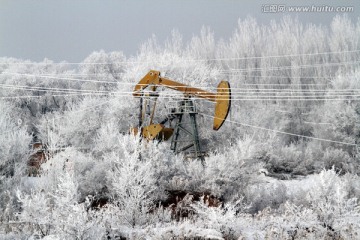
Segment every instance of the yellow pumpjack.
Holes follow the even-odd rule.
[[[230,84],[226,81],[222,81],[218,84],[216,93],[210,92],[183,84],[160,76],[160,71],[151,70],[145,75],[135,87],[133,91],[133,96],[141,98],[139,122],[139,128],[132,128],[132,132],[136,135],[141,127],[141,136],[149,140],[157,139],[160,140],[168,140],[174,133],[174,128],[166,128],[162,121],[162,123],[154,124],[153,121],[156,104],[156,100],[158,96],[156,92],[157,87],[162,86],[174,90],[182,92],[184,95],[184,99],[189,99],[192,97],[201,98],[215,103],[213,130],[218,131],[225,121],[230,110],[231,102],[231,95]],[[155,102],[151,114],[149,125],[143,126],[145,111],[143,108],[142,100],[144,96],[149,97],[155,97]],[[143,90],[150,86],[151,92],[146,95]],[[196,135],[197,135],[195,116],[193,111],[193,114],[189,113],[194,119]],[[183,105],[187,105],[189,101],[183,101]],[[179,135],[179,130],[175,130],[176,135]],[[190,108],[193,108],[192,101],[191,102]],[[176,142],[174,142],[175,148],[176,150]],[[191,144],[191,146],[199,144]]]

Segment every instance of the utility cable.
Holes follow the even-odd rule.
[[[32,77],[36,78],[36,77],[49,79],[58,80],[76,81],[81,82],[91,82],[107,84],[107,83],[111,84],[126,85],[134,86],[137,85],[141,86],[142,85],[146,85],[147,87],[147,84],[138,84],[126,82],[110,81],[104,81],[88,79],[70,78],[62,77],[48,76],[31,74],[27,74],[13,73],[4,72],[1,74],[11,75],[15,75]],[[329,84],[265,84],[260,83],[258,84],[247,84],[243,83],[245,84],[238,84],[241,86],[292,86],[314,86],[321,85],[326,86]],[[218,89],[215,87],[208,86],[204,86],[198,85],[200,86],[190,86],[204,89]],[[250,89],[238,87],[234,87],[230,89],[253,90],[262,90],[260,89]],[[153,86],[162,87],[166,87],[166,85],[151,85]],[[300,89],[303,91],[306,89]],[[264,90],[268,90],[270,89],[266,89]]]
[[[243,75],[237,74],[234,75],[237,76],[241,76],[253,78],[271,78],[300,79],[304,78],[317,79],[330,79],[336,77],[334,76],[321,77],[317,76],[298,76],[278,75],[258,75],[260,76],[255,75],[241,74]],[[69,76],[88,77],[89,76],[101,77],[101,73],[97,74],[74,74],[60,73],[56,75],[57,74],[35,74],[37,75],[31,74],[22,73],[10,72],[3,72],[3,74],[10,74],[8,75],[15,74],[21,75],[23,74],[40,77],[54,77],[58,78],[60,77],[65,79],[68,75]],[[328,85],[326,84],[293,84],[296,85]],[[271,85],[294,85],[292,84],[283,84],[277,83],[279,84],[268,84]],[[84,79],[78,78],[74,79],[77,80],[82,80]],[[254,84],[241,84],[244,85],[256,85]],[[257,84],[261,86],[261,83]],[[219,70],[222,71],[227,71],[225,70]],[[114,83],[110,81],[109,83]],[[107,82],[105,81],[100,81],[103,82]],[[113,75],[113,73],[110,74]]]
[[[299,137],[306,138],[314,140],[322,141],[340,144],[352,146],[357,146],[357,144],[344,142],[331,140],[327,139],[319,138],[308,136],[297,134],[281,131],[267,128],[263,127],[256,126],[248,124],[238,122],[229,120],[224,120],[227,122],[232,122],[232,123],[247,127],[249,127],[262,130],[275,132],[276,133]],[[214,116],[209,115],[202,113],[198,113],[206,117],[214,118],[218,119],[222,119],[223,118],[218,118]]]
[[[210,61],[215,61],[238,60],[261,59],[266,59],[290,57],[314,56],[320,55],[335,54],[352,53],[356,53],[360,52],[360,50],[356,50],[342,51],[335,51],[323,52],[313,53],[293,54],[281,55],[259,56],[240,57],[220,58],[208,58],[186,59],[178,59],[177,61],[183,62]],[[84,62],[57,62],[59,63],[52,62],[48,63],[42,62],[31,63],[33,62],[11,62],[13,63],[6,62],[0,63],[0,64],[13,65],[36,65],[34,64],[43,65],[106,65],[110,64],[131,63],[153,63],[153,60],[149,61],[135,61],[130,59],[130,60],[125,61],[103,62],[92,63]]]
[[[18,73],[8,72],[3,72],[0,74],[9,75],[21,76],[32,77],[36,77],[49,79],[62,80],[74,81],[87,82],[105,83],[111,83],[116,84],[120,82],[114,81],[110,81],[92,80],[87,79],[71,78],[62,77],[48,76],[41,75],[29,74]]]
[[[245,91],[243,92],[236,92],[232,94],[233,100],[245,100],[252,99],[256,100],[271,99],[278,99],[283,100],[294,99],[299,100],[306,99],[306,100],[315,98],[318,99],[336,99],[340,97],[360,97],[359,93],[351,92],[323,92],[327,95],[320,95],[315,92],[309,92],[313,95],[292,95],[295,94],[299,94],[295,91],[286,92],[288,91],[276,92],[251,92]],[[12,85],[0,84],[0,87],[3,87],[12,89],[34,91],[56,92],[65,93],[82,93],[80,92],[98,94],[119,96],[126,95],[131,96],[134,92],[116,91],[100,91],[75,89],[63,88],[51,88],[35,87],[31,87]],[[162,93],[161,96],[162,98],[179,96],[183,96],[183,93]],[[210,93],[209,95],[205,94],[200,95],[204,97],[210,96],[221,97],[224,95],[219,95],[215,93]],[[260,94],[288,94],[291,93],[291,95],[262,95]],[[197,99],[199,97],[193,97],[193,99]],[[34,97],[42,97],[40,96],[31,96]],[[233,96],[237,96],[239,98],[236,98]],[[6,98],[5,96],[1,98]],[[10,98],[15,98],[14,96]],[[305,92],[300,92],[301,93]]]
[[[239,98],[232,98],[231,101],[356,101],[360,100],[359,95],[355,95],[351,97],[357,97],[355,98],[331,98],[324,96],[320,97],[314,96],[309,96],[310,98],[299,97],[293,98],[275,97],[273,96],[269,97],[267,96],[263,98],[251,98],[247,97]],[[122,93],[120,94],[102,93],[75,93],[73,94],[56,94],[52,95],[32,96],[34,95],[26,96],[14,96],[0,97],[0,99],[11,99],[32,98],[55,97],[64,97],[83,96],[90,95],[103,96],[126,97],[133,97],[131,93],[127,94]],[[162,99],[171,99],[178,98],[180,97],[175,95],[161,96],[161,95],[157,98]],[[196,100],[200,99],[204,100],[204,98],[198,97],[191,97],[192,100]],[[217,97],[217,100],[227,100],[227,98],[222,99]]]
[[[247,68],[237,69],[221,70],[218,72],[223,73],[244,72],[253,71],[265,71],[263,70],[270,71],[275,71],[293,69],[313,68],[316,67],[330,67],[335,66],[359,64],[360,62],[360,61],[348,61],[350,62],[331,63],[316,64],[308,65],[302,65],[288,66],[270,67],[268,68],[264,67],[258,68]]]
[[[295,89],[263,89],[231,88],[232,95],[251,96],[269,97],[273,97],[273,95],[267,96],[263,96],[260,94],[290,94],[292,95],[288,97],[296,97],[292,94],[312,94],[312,95],[317,94],[326,94],[329,96],[344,96],[348,95],[351,96],[355,95],[359,93],[360,89],[340,90],[333,90],[331,89],[327,90]],[[69,88],[53,88],[33,86],[18,85],[6,84],[0,84],[0,88],[12,89],[17,90],[37,91],[62,92],[76,92],[74,93],[83,92],[106,93],[134,93],[129,91],[118,91],[96,90],[79,89]],[[217,96],[223,96],[220,94],[210,92],[209,95],[214,94]],[[171,93],[171,95],[183,95],[183,93]],[[240,91],[235,91],[232,89],[240,89]],[[297,97],[307,97],[302,95],[301,95]],[[280,96],[283,97],[287,97],[289,96]],[[221,89],[227,89],[226,87]],[[207,94],[201,94],[205,96]]]
[[[139,85],[141,86],[142,84],[131,83],[127,82],[111,81],[106,81],[87,79],[71,78],[41,75],[31,74],[25,74],[8,72],[4,72],[0,74],[8,75],[23,76],[38,78],[36,77],[42,78],[58,80],[76,81],[83,82],[91,82],[107,84],[107,83],[112,84],[124,85],[128,85],[132,86]],[[243,83],[245,84],[240,84],[238,85],[245,86],[261,86],[265,85],[274,86],[289,86],[287,85],[294,86],[313,86],[322,85],[326,86],[329,84],[280,84],[282,83],[276,84],[268,84],[264,83],[254,84],[249,84]],[[216,87],[204,86],[199,86],[193,86],[191,87],[205,88],[216,89]],[[154,85],[159,87],[163,86],[167,86],[165,85]],[[245,89],[243,88],[231,88],[234,89]],[[142,85],[146,85],[148,84],[144,84]]]

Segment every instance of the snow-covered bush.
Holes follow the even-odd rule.
[[[58,183],[50,189],[34,188],[29,195],[17,190],[17,196],[22,206],[22,210],[19,214],[18,219],[27,227],[22,229],[16,229],[32,236],[38,236],[43,237],[51,235],[55,236],[60,239],[99,239],[105,235],[105,227],[102,223],[102,218],[101,213],[89,208],[90,206],[90,199],[86,199],[85,202],[79,203],[80,197],[78,186],[73,174],[67,173],[61,174],[57,177]]]
[[[31,138],[30,134],[26,131],[27,126],[22,124],[19,112],[20,110],[11,104],[0,100],[0,222],[6,222],[14,218],[14,214],[18,209],[18,205],[16,201],[14,190],[20,182],[22,176],[26,174],[26,162],[30,153],[29,146]]]
[[[113,170],[109,172],[108,176],[110,179],[112,185],[111,190],[115,204],[119,207],[119,213],[120,223],[132,227],[146,225],[149,221],[149,211],[156,206],[154,195],[155,197],[157,193],[156,178],[154,172],[153,165],[150,158],[144,158],[141,154],[141,145],[139,146],[139,139],[135,137],[124,136],[121,142],[118,143],[122,145],[122,152],[117,153],[113,152],[105,156],[105,160],[113,162]]]

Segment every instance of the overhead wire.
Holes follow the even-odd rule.
[[[257,100],[298,100],[300,101],[309,100],[359,100],[360,95],[335,95],[325,96],[327,95],[321,96],[266,96],[248,95],[244,95],[237,98],[232,98],[233,101],[252,100],[256,101]],[[69,91],[69,92],[59,91],[61,93],[70,93],[68,94],[60,94],[33,96],[35,95],[25,96],[4,96],[0,97],[4,99],[27,98],[36,98],[56,96],[72,96],[89,95],[93,94],[99,96],[103,95],[104,96],[133,96],[132,92],[91,92],[93,91],[83,93],[77,92],[73,92]],[[158,97],[164,99],[169,99],[184,96],[181,94],[164,94]],[[59,92],[55,90],[51,90],[25,89],[21,89],[24,90],[36,91],[55,92]],[[191,97],[191,99],[203,99],[207,97],[203,94],[204,98],[198,97]],[[221,100],[222,95],[218,95],[216,100]],[[354,97],[352,98],[339,98],[341,97]]]
[[[115,93],[116,91],[96,90],[83,89],[65,88],[52,88],[46,87],[30,86],[18,85],[4,84],[0,84],[0,88],[14,89],[18,90],[33,91],[38,91],[61,92],[68,92],[79,93],[83,92],[96,93]]]
[[[237,124],[242,126],[249,127],[262,130],[269,131],[277,133],[282,134],[293,136],[301,137],[302,138],[306,138],[319,141],[323,141],[328,142],[340,144],[352,146],[357,146],[357,144],[353,143],[344,142],[326,139],[308,136],[304,135],[296,134],[278,130],[266,128],[264,127],[256,126],[248,124],[230,120],[225,120],[226,122],[230,122],[234,124]],[[217,117],[202,113],[198,113],[201,115],[211,118],[222,119]]]
[[[198,62],[207,61],[215,61],[238,60],[261,59],[266,59],[290,57],[295,57],[312,56],[332,54],[356,53],[360,52],[357,48],[356,50],[340,51],[333,51],[313,53],[292,54],[282,55],[259,56],[237,57],[229,57],[225,58],[225,57],[214,58],[182,59],[176,59],[176,61],[183,62],[193,62],[200,61]],[[90,63],[88,62],[39,62],[33,63],[35,62],[14,62],[10,63],[6,62],[0,64],[15,65],[37,65],[35,64],[42,65],[103,65],[112,64],[129,63],[133,64],[134,63],[153,63],[155,60],[141,61],[135,61],[131,59],[123,61],[103,62]]]
[[[314,53],[296,54],[281,55],[263,56],[256,56],[242,57],[224,58],[215,58],[211,60],[242,60],[257,59],[276,58],[289,57],[293,57],[312,56],[321,55],[332,54],[349,53],[353,53],[360,52],[360,50],[351,50],[349,51],[338,51],[326,52]]]
[[[36,98],[53,97],[69,97],[80,96],[84,96],[88,95],[90,96],[94,95],[94,93],[75,93],[73,94],[60,94],[48,95],[36,96],[32,95],[24,96],[4,96],[0,97],[0,99],[25,99]],[[97,95],[102,95],[100,94],[95,94]],[[128,97],[127,94],[126,97]],[[103,95],[105,95],[104,93]]]
[[[308,79],[331,79],[335,77],[335,76],[320,77],[318,76],[297,76],[279,75],[261,75],[245,74],[241,74],[241,75],[235,72],[231,72],[233,73],[232,76],[240,76],[252,78],[271,78],[290,79]],[[277,83],[275,84],[268,84],[271,85],[288,85],[292,83],[285,84]],[[328,85],[326,84],[309,84],[312,85]],[[255,85],[253,84],[246,84],[249,85]],[[297,85],[302,85],[300,84],[294,84]],[[260,82],[259,84],[261,84]]]
[[[283,91],[287,90],[292,91],[299,91],[303,92],[308,91],[312,92],[317,91],[326,91],[328,90],[310,89],[297,89],[291,88],[293,89],[289,89],[271,88],[273,89],[266,88],[260,89],[262,88],[251,88],[235,87],[230,88],[234,91],[235,90],[243,90],[239,92],[244,93],[242,91],[248,91],[252,90],[257,92],[262,91],[279,90]],[[126,85],[135,86],[135,84],[134,83],[122,82],[116,82],[100,81],[96,80],[80,79],[68,78],[54,77],[50,79],[54,79],[60,80],[81,81],[91,82],[108,83],[116,83],[119,85]],[[207,86],[197,86],[195,87],[206,89],[221,89],[223,88],[219,88]],[[360,90],[360,89],[354,89],[350,90],[334,90],[337,91],[347,91]],[[157,84],[151,86],[163,87],[167,87],[167,85],[155,85]],[[311,86],[314,84],[305,84],[301,86]],[[147,86],[147,84],[136,84],[141,86],[142,85]],[[269,84],[269,86],[277,86],[274,84]],[[35,75],[30,75],[35,77],[37,76]],[[251,84],[252,87],[255,84]]]
[[[313,98],[296,97],[289,98],[278,96],[280,97],[268,96],[261,98],[253,97],[231,98],[231,101],[356,101],[360,100],[360,95],[354,95],[355,98],[331,98],[324,96],[308,96]],[[90,92],[88,93],[82,93],[60,94],[46,95],[36,96],[32,95],[26,96],[1,96],[0,99],[11,99],[32,98],[56,97],[67,97],[92,95],[101,96],[127,97],[133,97],[132,93],[117,93],[119,94],[103,93]],[[161,95],[157,98],[164,99],[175,99],[180,95],[169,95],[161,96]],[[200,97],[191,97],[192,100],[205,99]],[[227,100],[227,98],[221,99],[223,98],[217,98],[217,100]]]
[[[69,78],[60,78],[55,76],[45,75],[24,74],[16,73],[11,73],[3,72],[3,74],[8,74],[24,76],[41,77],[60,80],[60,79],[64,80],[79,81],[88,82],[107,83],[115,83],[119,84],[119,82],[115,81],[109,81],[91,80],[87,79]],[[314,65],[307,65],[303,66],[299,65],[301,66],[289,66],[292,67],[314,67],[314,66]],[[255,70],[253,69],[231,69],[234,70],[240,70],[240,71],[244,70],[248,71],[249,70]],[[287,66],[286,66],[284,67],[278,67],[275,69],[288,68]],[[336,64],[334,63],[324,63],[327,65]],[[256,68],[256,70],[265,69],[263,68]],[[317,64],[316,66],[318,66],[323,65],[323,64]],[[278,56],[268,56],[271,57],[280,57]],[[344,63],[336,63],[337,64],[346,64]],[[349,62],[352,63],[359,63],[357,62]],[[351,52],[357,52],[355,51],[348,51]],[[313,54],[308,54],[311,55],[315,55]],[[52,64],[54,63],[50,63],[48,64]],[[120,84],[124,84],[126,83],[122,83]],[[247,88],[246,91],[248,91]],[[127,83],[130,84],[132,83]],[[75,90],[78,91],[80,90]]]
[[[265,68],[267,67],[255,68],[247,68],[237,69],[221,70],[218,72],[223,73],[244,72],[249,71],[265,71],[263,70],[270,71],[284,70],[293,69],[311,68],[318,67],[330,67],[335,66],[346,65],[359,64],[360,62],[360,61],[348,61],[350,62],[331,63],[314,64],[310,65],[305,65],[285,66],[273,67]]]
[[[243,97],[238,99],[234,98],[234,100],[247,100],[251,97],[258,98],[255,100],[261,100],[265,98],[274,98],[278,99],[287,98],[291,98],[311,100],[310,97],[319,97],[319,96],[293,96],[295,95],[287,96],[258,96],[254,95],[255,94],[277,94],[290,93],[292,94],[297,92],[314,94],[323,92],[329,94],[328,96],[320,96],[322,98],[328,99],[331,97],[344,97],[351,96],[355,97],[359,96],[353,92],[358,89],[346,90],[331,90],[305,89],[282,89],[278,88],[272,89],[267,88],[265,89],[255,88],[257,89],[241,88],[232,88],[232,93],[234,97],[237,94],[242,94]],[[131,93],[133,92],[115,92],[95,90],[66,89],[52,88],[35,87],[17,86],[13,86],[14,89],[24,88],[33,89],[38,89],[38,91],[43,91],[43,89],[58,91],[88,92],[99,93],[124,94]],[[97,82],[104,83],[116,83],[122,85],[126,85],[126,84],[134,86],[133,83],[120,82],[114,81],[104,81],[84,79],[72,78],[61,78],[53,76],[46,76],[48,75],[41,76],[32,74],[28,74],[8,73],[4,72],[7,74],[19,75],[37,77],[42,77],[59,80],[60,79],[64,80],[79,81]],[[7,88],[11,88],[11,85],[5,86],[4,84],[3,87]],[[212,87],[207,87],[201,86],[201,88],[214,88]],[[212,96],[216,96],[216,93],[211,93]],[[158,85],[162,87],[166,87],[166,85]],[[207,97],[203,93],[202,96]],[[248,95],[253,93],[253,96]],[[310,85],[304,85],[309,87]],[[244,94],[248,94],[246,97]],[[276,86],[275,84],[273,85],[270,86]],[[181,93],[178,95],[182,95]]]
[[[336,99],[339,97],[359,97],[358,93],[354,92],[354,90],[348,91],[344,91],[334,92],[330,91],[326,92],[320,91],[310,91],[311,95],[294,95],[300,92],[292,90],[280,91],[269,91],[272,90],[279,90],[277,89],[262,89],[262,91],[252,91],[232,92],[233,100],[246,100],[250,99],[259,100],[273,99],[286,100],[290,100],[290,98],[298,100],[305,100],[316,98],[317,100],[322,99]],[[108,91],[79,89],[59,88],[34,87],[30,87],[17,85],[4,84],[0,84],[0,87],[20,90],[31,91],[59,92],[70,93],[88,93],[101,94],[106,95],[106,94],[118,96],[123,95],[132,95],[133,92],[129,91]],[[163,93],[161,97],[168,97],[183,96],[183,93]],[[205,97],[212,96],[219,97],[223,96],[216,93],[203,93],[200,95],[204,98]],[[291,93],[291,95],[262,95],[260,94],[288,94]],[[320,96],[319,93],[327,93]],[[40,96],[31,96],[34,97],[42,97]],[[302,90],[300,93],[304,93]],[[193,97],[194,100],[197,97]],[[351,100],[350,98],[346,100]],[[237,98],[233,97],[236,96]]]
[[[360,89],[309,89],[279,88],[231,88],[231,93],[234,94],[282,94],[286,93],[288,94],[309,93],[313,94],[326,93],[332,95],[336,94],[342,96],[345,94],[356,94]],[[96,90],[83,89],[67,88],[51,88],[47,87],[31,86],[12,84],[0,84],[0,87],[11,89],[13,88],[16,89],[41,91],[48,90],[81,92],[87,92],[110,93],[117,93],[121,91]],[[151,86],[164,87],[168,87],[173,88],[172,86],[162,85],[153,85]],[[209,96],[213,94],[217,95],[217,93],[209,92]],[[133,93],[128,91],[126,92],[122,91],[121,93]],[[184,93],[172,93],[181,95]],[[222,89],[229,89],[227,88],[219,88]]]
[[[77,76],[81,77],[82,76],[86,77],[91,76],[101,76],[102,73],[94,74],[73,74],[61,73],[56,75],[54,74],[29,74],[25,73],[7,72],[2,72],[2,74],[15,75],[15,74],[20,75],[24,75],[40,77],[53,77],[57,79],[60,78],[67,79],[71,79],[65,77],[70,76]],[[315,79],[330,79],[336,76],[332,76],[321,77],[317,76],[298,76],[278,75],[258,75],[246,74],[242,75],[236,74],[236,76],[240,76],[258,78],[282,78],[289,79],[287,78],[298,79],[306,78]],[[288,85],[290,84],[295,85],[299,85],[301,84],[283,83],[276,83],[274,84],[268,84],[271,85]],[[326,84],[304,84],[307,85],[328,85]],[[73,80],[83,80],[85,79],[77,78]],[[245,83],[242,85],[256,85],[254,84],[245,84]],[[116,82],[114,81],[110,81],[109,83]],[[110,75],[114,76],[113,72]],[[107,82],[105,81],[99,81],[102,82]],[[117,75],[121,75],[119,74],[114,74]],[[98,81],[100,80],[96,80],[94,81]],[[225,71],[227,70],[222,70]],[[90,80],[93,81],[95,80]],[[260,84],[262,83],[257,83]]]
[[[116,81],[105,81],[88,79],[70,78],[64,77],[48,76],[32,74],[17,73],[11,72],[3,72],[0,74],[9,75],[14,75],[32,77],[36,77],[49,79],[62,80],[74,81],[87,82],[105,83],[112,83],[116,84],[120,82]]]
[[[309,101],[334,100],[359,100],[360,95],[354,92],[350,92],[333,93],[329,95],[284,95],[260,95],[255,92],[251,95],[246,93],[241,95],[237,94],[232,94],[232,101],[248,101],[255,100],[253,101],[263,100],[267,101],[272,100],[279,100],[284,101],[288,100]],[[13,89],[29,91],[57,92],[62,93],[70,93],[68,94],[59,94],[35,96],[4,96],[0,97],[0,98],[4,99],[27,98],[37,98],[53,96],[65,96],[88,95],[92,94],[96,95],[123,96],[132,96],[134,92],[126,91],[104,91],[86,90],[63,88],[52,88],[32,87],[8,85],[2,86],[0,83],[0,87],[3,87]],[[158,98],[171,98],[180,97],[184,96],[183,93],[162,93]],[[197,96],[193,96],[192,99],[202,99],[208,97],[215,97],[219,100],[224,95],[219,95],[215,93],[208,94],[201,94],[202,97]],[[283,94],[289,92],[261,92],[260,94]],[[343,98],[345,97],[353,97],[351,98]]]
[[[137,85],[133,83],[127,82],[100,80],[87,79],[71,78],[66,77],[50,76],[31,74],[11,73],[7,72],[3,72],[2,74],[11,75],[25,76],[37,78],[37,77],[55,80],[65,80],[69,81],[88,82],[92,82],[105,84],[109,83],[110,84],[127,85],[133,86]],[[328,84],[285,84],[281,83],[277,84],[268,84],[266,83],[252,84],[241,83],[237,85],[244,86],[328,86]],[[216,87],[206,86],[198,85],[200,86],[193,86],[205,89],[216,89]],[[238,87],[232,87],[232,89],[240,89],[249,90],[249,89]],[[165,85],[153,85],[156,86],[167,86]],[[136,84],[142,86],[142,84]],[[148,84],[143,84],[143,85],[147,85]],[[260,89],[255,89],[258,90]]]

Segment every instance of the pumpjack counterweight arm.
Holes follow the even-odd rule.
[[[150,85],[152,86],[152,90],[155,91],[157,86],[163,86],[175,90],[182,92],[186,95],[198,97],[211,101],[216,103],[214,120],[213,129],[218,130],[222,125],[225,121],[230,109],[231,101],[231,95],[230,86],[227,81],[221,81],[217,88],[217,93],[208,92],[204,90],[197,88],[192,87],[166,78],[160,77],[160,72],[158,71],[152,70],[141,79],[139,83],[135,86],[133,94],[136,98],[142,96],[141,91]]]

